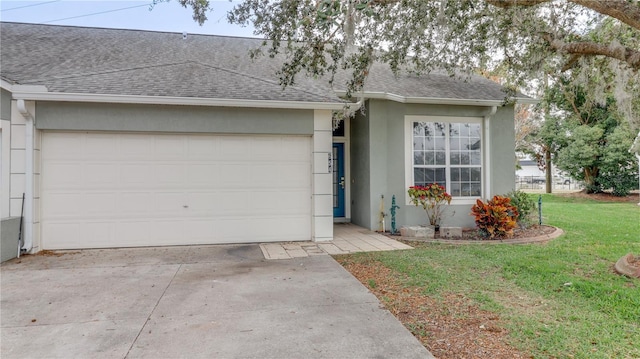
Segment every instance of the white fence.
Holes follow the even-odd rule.
[[[534,176],[518,176],[516,179],[516,190],[529,190],[544,191],[546,188],[546,181],[544,177]],[[552,183],[552,191],[578,191],[584,188],[583,184],[570,178],[562,177],[555,177]]]

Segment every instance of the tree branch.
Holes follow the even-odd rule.
[[[601,14],[610,16],[636,29],[640,30],[640,6],[636,3],[631,2],[624,0],[567,0],[567,1],[595,11]],[[484,0],[490,4],[502,8],[507,8],[519,6],[524,7],[528,7],[550,2],[550,0]]]
[[[486,0],[486,2],[497,7],[506,8],[517,6],[533,6],[538,5],[544,3],[550,2],[552,0]]]
[[[541,36],[550,44],[550,46],[558,51],[573,55],[592,56],[600,55],[614,58],[627,63],[632,68],[636,70],[640,70],[640,51],[620,45],[612,44],[605,45],[592,42],[575,42],[567,43],[561,40],[553,38],[552,34],[546,33]]]
[[[640,30],[640,4],[624,0],[609,0],[605,1],[599,0],[568,0],[571,2],[593,10],[599,13],[610,16],[636,29]]]

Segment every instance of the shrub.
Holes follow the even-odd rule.
[[[417,206],[422,206],[426,213],[430,223],[430,225],[435,226],[439,225],[445,210],[445,204],[450,204],[452,197],[446,191],[444,187],[436,183],[433,183],[426,186],[413,186],[409,188],[408,193],[412,202]]]
[[[506,196],[510,198],[510,202],[517,210],[518,216],[516,217],[516,221],[522,228],[526,228],[533,222],[532,217],[536,208],[536,203],[534,199],[528,194],[520,190],[508,192]]]
[[[618,172],[609,172],[600,174],[600,177],[602,188],[605,189],[611,188],[612,195],[620,197],[624,197],[628,195],[634,189],[638,188],[638,174],[630,171],[624,171],[622,170]]]
[[[516,220],[518,216],[518,212],[515,206],[511,205],[510,197],[494,196],[493,199],[485,203],[478,199],[476,203],[472,208],[472,213],[475,217],[475,222],[480,231],[483,236],[491,238],[504,238],[513,234],[513,230],[517,224]]]

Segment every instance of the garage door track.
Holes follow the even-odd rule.
[[[1,270],[1,358],[10,358],[266,358],[432,358],[429,353],[380,303],[371,293],[328,255],[272,261],[265,260],[257,244],[96,250],[48,253],[16,259],[3,264]]]

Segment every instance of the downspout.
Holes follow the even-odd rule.
[[[491,106],[489,112],[485,115],[483,119],[484,131],[484,145],[485,153],[483,166],[484,170],[485,189],[484,194],[486,199],[491,198],[490,167],[491,162],[490,137],[490,126],[489,121],[492,116],[496,114],[497,110],[497,106]]]
[[[20,113],[25,119],[25,188],[24,210],[25,208],[24,219],[24,244],[21,250],[24,253],[28,253],[33,247],[33,199],[34,201],[33,187],[34,168],[33,153],[34,148],[33,141],[34,116],[27,110],[24,100],[20,99],[17,102],[17,108]]]

